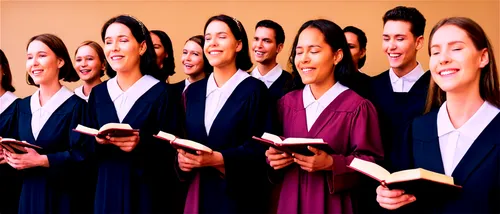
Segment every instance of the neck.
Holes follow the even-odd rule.
[[[216,83],[219,88],[223,86],[237,71],[237,70],[235,62],[234,62],[229,65],[222,67],[214,67],[214,72],[213,70],[214,76],[214,80],[215,78]]]
[[[313,97],[317,100],[327,92],[336,82],[333,76],[329,76],[322,82],[318,83],[310,84],[310,87]]]
[[[0,97],[2,97],[6,92],[5,88],[4,90],[3,87],[0,87]]]
[[[273,63],[259,63],[257,66],[257,68],[259,72],[262,75],[260,76],[264,76],[272,70],[278,63],[274,60],[274,61],[271,62]]]
[[[51,97],[55,94],[60,90],[62,86],[58,80],[56,80],[58,81],[50,84],[41,84],[39,88],[39,101],[41,106],[43,106],[47,101],[51,99]]]
[[[407,65],[401,68],[392,68],[396,75],[400,78],[406,75],[411,72],[414,68],[416,68],[418,64],[416,60],[413,61]]]
[[[202,79],[205,78],[205,73],[202,71],[194,74],[188,75],[188,78],[187,78],[190,83],[193,83]]]
[[[121,90],[124,91],[128,90],[128,88],[129,88],[143,76],[139,69],[140,68],[138,68],[134,70],[129,72],[122,72],[117,74],[117,82]]]
[[[101,83],[102,82],[100,78],[97,78],[93,80],[85,81],[83,83],[83,94],[86,96],[88,96],[90,93],[93,87]]]
[[[469,88],[465,91],[460,93],[452,93],[450,92],[446,93],[447,105],[446,105],[448,112],[450,120],[455,128],[458,129],[464,124],[474,115],[484,102],[480,95],[479,90],[479,84],[476,84],[473,88]]]

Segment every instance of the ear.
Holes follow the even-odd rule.
[[[169,54],[165,52],[165,58],[166,58],[170,57],[167,55]]]
[[[145,41],[144,41],[140,43],[140,52],[139,52],[141,56],[145,53],[147,49],[147,45]]]
[[[366,49],[361,49],[361,54],[360,58],[361,58],[365,57],[366,53]]]
[[[282,44],[278,44],[277,47],[277,53],[280,53],[282,50],[284,46],[284,44],[280,43]]]
[[[240,52],[242,49],[242,42],[243,41],[239,40],[237,42],[236,52]]]
[[[489,58],[488,49],[486,48],[484,48],[481,52],[480,66],[478,67],[482,68],[486,67],[485,66],[489,64]]]
[[[340,63],[340,62],[343,58],[343,53],[342,49],[339,49],[335,52],[334,57],[334,64],[335,66]]]
[[[423,47],[424,43],[424,38],[423,36],[419,36],[418,38],[417,36],[415,43],[416,41],[416,49],[417,51],[421,49]]]
[[[102,63],[101,68],[101,69],[103,72],[106,68],[106,64],[104,63]]]
[[[65,62],[63,59],[59,58],[58,59],[58,67],[59,69],[63,67],[64,66]]]

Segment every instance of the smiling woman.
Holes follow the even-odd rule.
[[[105,62],[106,64],[104,53],[102,47],[97,43],[93,41],[85,41],[79,46],[75,52],[75,63],[74,67],[84,84],[81,86],[75,89],[75,94],[81,98],[88,102],[89,95],[93,87],[102,82],[100,78],[104,76],[105,70]]]
[[[79,124],[85,124],[85,102],[76,96],[68,89],[60,84],[59,80],[70,81],[78,81],[78,75],[73,67],[66,47],[60,38],[51,34],[40,34],[30,39],[26,49],[26,67],[28,83],[40,87],[33,95],[21,100],[16,111],[17,115],[15,138],[42,147],[43,150],[28,149],[26,154],[16,154],[4,151],[7,163],[16,169],[23,170],[23,185],[19,202],[19,213],[50,213],[59,212],[63,213],[78,212],[85,212],[81,208],[89,205],[82,205],[78,199],[84,192],[77,193],[75,187],[82,185],[79,179],[80,165],[86,159],[88,152],[88,139],[84,136],[77,134],[70,134],[72,129]]]
[[[177,192],[178,185],[173,170],[174,151],[170,146],[152,136],[161,130],[178,136],[182,136],[181,106],[177,99],[173,98],[171,90],[165,82],[166,75],[158,69],[154,47],[148,30],[144,24],[136,18],[124,14],[110,19],[102,27],[101,36],[104,44],[104,51],[107,61],[107,73],[112,78],[93,88],[89,100],[89,117],[92,121],[92,128],[98,129],[108,123],[128,123],[132,128],[140,130],[130,137],[114,137],[96,138],[96,150],[98,170],[98,175],[95,199],[94,213],[166,213],[175,212],[181,209],[183,200]]]

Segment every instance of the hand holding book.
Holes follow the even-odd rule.
[[[381,185],[376,188],[377,197],[376,199],[380,206],[386,209],[393,210],[397,209],[408,204],[413,202],[416,201],[416,197],[413,195],[409,194],[405,194],[403,190],[391,190],[388,188],[384,186]]]

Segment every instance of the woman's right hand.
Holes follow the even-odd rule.
[[[404,194],[404,190],[391,190],[386,187],[379,185],[376,190],[377,195],[377,199],[376,199],[380,206],[386,209],[393,210],[397,209],[403,206],[413,202],[416,200],[416,197],[412,195],[408,194]]]
[[[101,145],[105,144],[109,144],[110,143],[109,141],[109,137],[107,136],[104,138],[95,137],[96,141],[98,144],[103,144]]]
[[[272,147],[268,147],[270,148],[265,152],[265,154],[268,160],[271,167],[276,170],[281,169],[293,163],[293,158],[291,155],[276,149]]]

